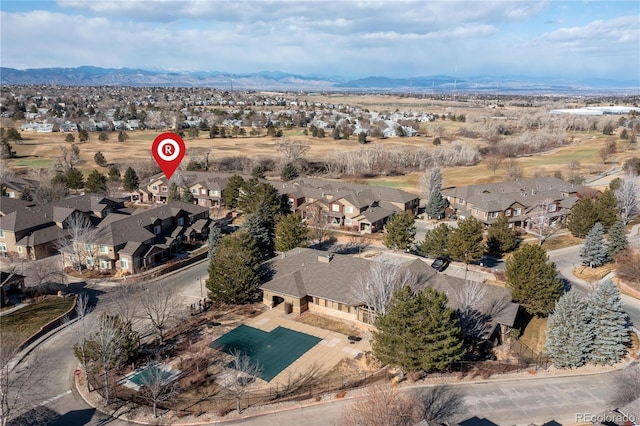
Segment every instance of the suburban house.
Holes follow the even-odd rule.
[[[403,211],[416,215],[419,202],[419,196],[393,188],[379,187],[318,179],[301,178],[288,182],[271,182],[280,193],[284,195],[291,210],[298,212],[305,219],[312,223],[340,227],[362,233],[370,233],[377,232],[383,229],[384,225],[396,212]]]
[[[308,311],[352,321],[363,327],[373,322],[369,310],[356,295],[353,288],[358,279],[369,274],[372,262],[379,261],[391,262],[418,275],[423,286],[429,286],[447,294],[450,307],[456,308],[459,302],[457,295],[461,295],[465,280],[436,272],[420,258],[409,257],[398,260],[369,260],[346,255],[334,254],[307,248],[296,248],[266,262],[265,267],[270,269],[271,279],[260,287],[263,292],[263,303],[269,307],[299,314]],[[492,319],[496,338],[501,339],[513,325],[519,306],[511,302],[508,289],[487,284],[486,303],[495,303],[499,301],[505,306],[496,317]]]
[[[59,240],[68,236],[68,221],[75,214],[83,214],[93,223],[97,223],[113,211],[120,209],[124,206],[121,201],[107,197],[93,194],[89,194],[66,199],[47,205],[34,205],[30,203],[1,196],[0,203],[0,252],[3,255],[12,255],[33,260],[39,259],[57,254],[56,244]]]
[[[0,271],[0,307],[4,307],[8,304],[10,297],[12,293],[19,293],[23,290],[25,286],[24,282],[25,276],[13,273],[12,272]]]
[[[481,184],[443,189],[442,194],[449,202],[449,216],[454,215],[462,219],[469,217],[474,217],[486,225],[489,225],[500,216],[506,216],[511,226],[530,229],[545,221],[544,225],[550,225],[564,222],[569,214],[571,208],[579,198],[579,187],[554,177],[542,177],[515,181]]]
[[[95,245],[92,252],[87,255],[87,263],[103,270],[119,270],[129,273],[133,273],[156,266],[167,261],[179,251],[185,241],[200,240],[206,239],[211,222],[208,216],[208,209],[194,205],[180,202],[175,202],[148,209],[137,209],[133,215],[127,215],[115,213],[111,214],[96,226],[97,233]]]
[[[4,177],[0,183],[4,189],[7,197],[12,198],[20,199],[22,196],[27,194],[34,190],[39,184],[39,182],[32,180],[23,178],[16,176],[9,175]]]
[[[228,173],[190,172],[180,172],[179,179],[183,182],[178,185],[180,191],[187,189],[191,192],[199,206],[213,208],[222,207],[224,204],[223,192],[227,185],[229,178],[233,175]],[[138,197],[142,202],[155,203],[166,203],[169,195],[170,181],[161,173],[151,177],[148,185],[144,188],[138,189]]]

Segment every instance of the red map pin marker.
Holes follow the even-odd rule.
[[[167,179],[170,179],[184,157],[186,149],[184,142],[180,136],[171,132],[165,132],[156,137],[152,145],[152,153],[157,163],[165,175]]]

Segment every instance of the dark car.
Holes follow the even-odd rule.
[[[450,262],[447,258],[443,257],[439,257],[434,260],[434,262],[430,266],[439,272],[441,272],[447,268]]]

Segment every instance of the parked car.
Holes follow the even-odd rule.
[[[444,271],[448,266],[450,262],[446,257],[437,257],[431,265],[431,267],[440,272]]]

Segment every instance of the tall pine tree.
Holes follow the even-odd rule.
[[[123,178],[123,187],[125,191],[136,191],[139,187],[139,177],[135,171],[132,167],[128,167],[125,171]]]
[[[222,237],[222,233],[220,227],[215,225],[210,228],[207,240],[208,259],[213,259],[219,247]]]
[[[593,345],[594,334],[587,303],[577,292],[573,291],[564,295],[557,301],[553,312],[548,319],[546,335],[546,347],[553,361],[554,366],[558,368],[577,368],[588,362]]]
[[[582,264],[594,268],[602,266],[609,261],[609,254],[604,239],[604,228],[598,221],[589,232],[584,241],[579,253],[582,260]]]
[[[594,331],[593,347],[590,353],[590,360],[596,364],[614,364],[623,358],[630,338],[628,328],[627,316],[622,306],[619,290],[611,280],[607,280],[600,283],[596,289],[589,297],[588,306]]]
[[[420,253],[424,256],[435,258],[442,256],[448,257],[449,251],[448,251],[450,235],[451,235],[452,228],[444,222],[432,229],[426,231],[424,240],[420,246]]]
[[[256,213],[253,213],[246,216],[244,223],[242,228],[251,235],[255,241],[260,255],[260,260],[266,260],[274,256],[275,242],[275,225],[271,222],[267,220],[262,216]]]
[[[487,233],[487,247],[490,253],[500,256],[504,253],[510,252],[516,248],[519,242],[518,232],[514,229],[509,227],[507,216],[501,216],[493,222],[490,226]]]
[[[450,236],[448,249],[451,256],[456,259],[463,261],[466,265],[481,258],[485,251],[486,247],[483,241],[482,223],[473,217],[469,217],[465,219],[459,220],[457,228],[453,229]]]
[[[522,305],[530,314],[538,316],[545,317],[551,312],[562,293],[563,285],[561,280],[557,278],[557,272],[555,264],[548,261],[548,257],[544,249],[538,245],[526,244],[515,251],[510,259],[506,262],[505,274],[507,278],[507,285],[511,291],[512,299]]]
[[[596,205],[590,198],[578,200],[571,209],[571,213],[568,222],[568,229],[575,237],[584,238],[598,220],[598,213]]]
[[[298,214],[294,213],[293,214],[283,215],[279,216],[275,231],[275,248],[277,251],[284,252],[288,251],[296,247],[304,246],[308,238],[309,229],[307,225]]]
[[[630,245],[626,236],[626,231],[623,221],[617,220],[611,227],[607,236],[607,247],[609,258],[613,259],[616,254],[621,251],[625,249]]]
[[[428,287],[415,294],[410,287],[406,286],[397,290],[388,306],[387,313],[378,317],[375,324],[378,330],[374,334],[372,347],[375,355],[384,363],[401,367],[404,371],[442,371],[463,357],[464,350],[461,332],[454,310],[447,306],[447,298],[445,294]]]
[[[606,233],[615,222],[616,222],[618,213],[617,200],[613,191],[607,188],[599,197],[596,203],[596,211],[598,216],[598,220],[602,225]]]
[[[258,298],[260,282],[260,256],[254,239],[245,231],[239,231],[222,239],[216,254],[210,261],[209,268],[209,276],[206,282],[206,286],[209,291],[209,297],[212,301],[234,304],[250,303]]]
[[[415,223],[415,219],[413,215],[407,212],[401,211],[401,212],[394,214],[390,221],[386,225],[386,233],[383,242],[386,247],[393,249],[403,250],[407,249],[414,239],[416,232]]]
[[[430,219],[442,219],[444,215],[445,210],[448,206],[448,201],[444,198],[439,190],[435,190],[437,191],[432,191],[426,206],[425,211]]]

